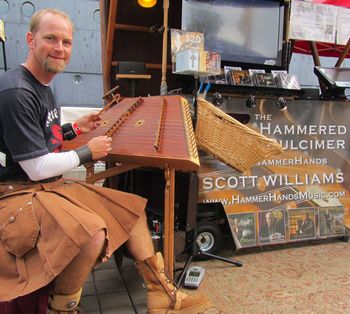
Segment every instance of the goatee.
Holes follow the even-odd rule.
[[[66,65],[63,61],[61,64],[57,63],[51,62],[50,61],[46,59],[43,64],[44,69],[49,72],[55,74],[63,72],[65,68]]]

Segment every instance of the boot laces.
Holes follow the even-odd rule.
[[[172,280],[169,273],[163,268],[160,272],[165,278],[166,283],[169,289],[173,291],[171,293],[174,295],[179,288],[177,284]]]
[[[154,269],[150,264],[146,262],[145,264],[153,274],[160,285],[169,297],[170,298],[172,303],[175,304],[176,300],[176,293],[178,289],[178,287],[173,281],[164,266],[159,269]]]

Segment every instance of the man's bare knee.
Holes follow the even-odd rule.
[[[106,238],[105,232],[104,230],[100,230],[96,233],[95,233],[91,239],[86,245],[83,249],[85,251],[91,252],[91,253],[99,255],[104,246]]]
[[[140,216],[137,222],[134,227],[134,229],[144,230],[148,230],[147,217],[144,211]]]
[[[94,266],[104,247],[105,241],[105,231],[101,229],[97,232],[93,236],[80,252],[55,279],[55,285],[54,287],[55,293],[62,294],[68,294],[75,293],[83,284],[91,270]]]

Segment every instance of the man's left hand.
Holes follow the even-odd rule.
[[[87,133],[95,129],[96,129],[96,127],[100,125],[101,121],[101,119],[99,115],[99,112],[92,112],[81,117],[75,121],[80,129],[82,133]]]

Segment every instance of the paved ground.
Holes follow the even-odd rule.
[[[141,314],[146,313],[146,292],[142,280],[137,271],[132,260],[124,258],[122,266],[119,272],[112,257],[107,263],[99,265],[90,275],[83,289],[83,295],[81,301],[81,306],[86,314]]]
[[[146,291],[143,286],[143,282],[136,269],[132,260],[124,257],[120,270],[117,268],[113,258],[107,262],[97,267],[90,275],[88,280],[84,286],[81,305],[86,314],[146,314]],[[243,268],[239,268],[228,266],[229,264],[218,262],[214,260],[200,262],[206,269],[208,273],[206,277],[210,281],[210,272],[215,278],[215,282],[221,282],[219,289],[216,289],[215,294],[209,293],[210,287],[204,283],[202,287],[212,300],[219,290],[226,294],[233,289],[230,285],[231,277],[245,271],[251,267],[258,267],[253,265],[255,261],[260,264],[264,254],[257,258],[252,258],[253,252],[249,253],[236,256],[238,260],[245,260]],[[231,313],[226,308],[232,308],[232,304],[227,299],[221,307],[210,309],[207,314]],[[232,257],[232,250],[228,249],[222,252],[224,257]],[[292,249],[291,246],[285,246],[286,250],[283,250],[286,254]],[[264,255],[274,248],[266,247],[262,252],[266,251]],[[276,253],[271,256],[278,255],[279,250],[276,248]],[[225,292],[224,287],[225,286],[229,290]],[[334,242],[339,245],[340,242]],[[319,241],[322,243],[326,241]]]

